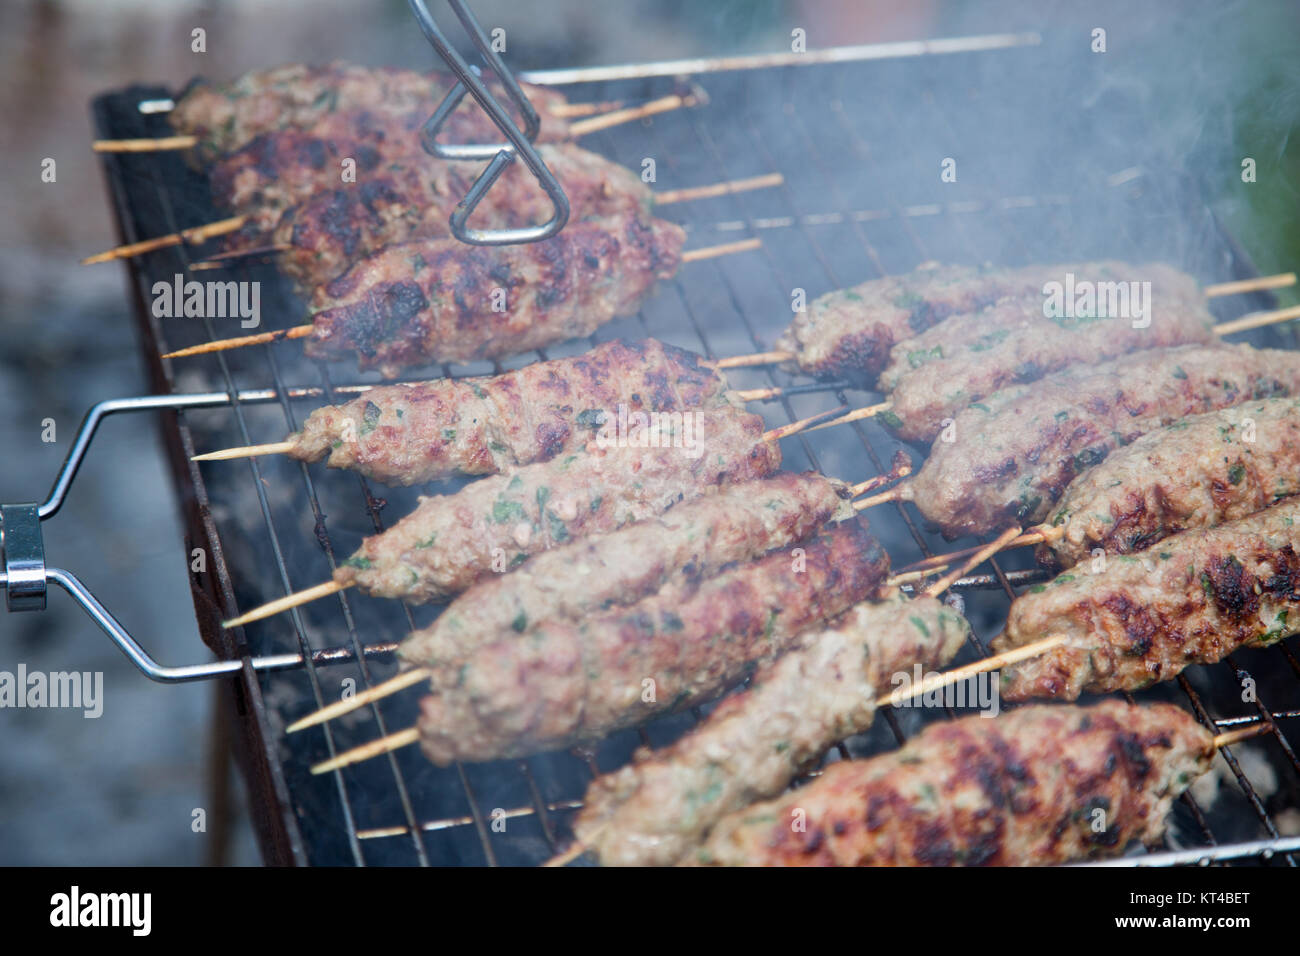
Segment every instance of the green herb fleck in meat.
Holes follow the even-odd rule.
[[[909,290],[901,293],[894,298],[892,303],[897,307],[912,312],[924,305],[925,300],[922,296],[914,291]]]
[[[494,503],[492,513],[492,520],[496,523],[501,524],[526,520],[526,514],[522,506],[518,501],[500,496]]]
[[[371,401],[367,401],[363,413],[363,420],[359,430],[359,434],[364,435],[374,431],[378,424],[382,414],[381,408]]]
[[[1290,633],[1287,625],[1288,617],[1288,609],[1282,609],[1276,616],[1274,625],[1260,637],[1261,642],[1265,644],[1270,644],[1275,642]]]
[[[877,415],[877,419],[890,428],[897,429],[903,427],[903,422],[896,414],[889,410],[884,410]]]
[[[914,350],[907,353],[907,358],[911,368],[915,369],[934,359],[942,359],[942,345],[937,345],[929,349]]]

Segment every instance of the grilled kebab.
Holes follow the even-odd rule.
[[[490,576],[461,594],[428,628],[411,632],[398,651],[404,663],[426,667],[458,659],[476,648],[516,634],[527,634],[544,621],[575,620],[647,597],[678,577],[697,578],[713,575],[732,562],[747,560],[805,539],[824,524],[854,516],[845,484],[811,472],[803,474],[783,473],[760,479],[721,487],[698,498],[678,503],[660,516],[647,518],[610,533],[585,536],[531,557],[510,574]]]
[[[1200,294],[1191,278],[1163,265],[1134,265],[1113,261],[1042,265],[1000,270],[929,263],[909,274],[869,280],[852,288],[830,292],[814,300],[805,311],[799,313],[774,347],[795,354],[789,368],[822,377],[845,378],[870,388],[890,360],[893,347],[949,317],[977,312],[1007,298],[1037,301],[1041,309],[1045,286],[1073,273],[1080,281],[1127,284],[1135,276],[1152,277],[1152,299],[1168,301],[1194,301]]]
[[[1005,631],[992,645],[999,652],[1051,634],[1066,634],[1068,642],[1034,658],[1002,670],[1002,696],[1014,700],[1036,697],[1077,698],[1080,693],[1138,689],[1173,677],[1192,664],[1216,662],[1240,646],[1265,647],[1295,632],[1300,624],[1300,499],[1290,498],[1250,516],[1211,527],[1186,530],[1166,538],[1146,552],[1109,558],[1099,570],[1065,572],[1046,584],[1036,585],[1012,603]]]
[[[1039,559],[1069,568],[1087,559],[1094,548],[1116,555],[1145,550],[1172,533],[1191,528],[1211,526],[1251,515],[1283,498],[1300,493],[1300,399],[1274,398],[1200,415],[1194,415],[1140,437],[1071,481],[1047,523],[1048,542],[1040,546]]]
[[[1142,435],[1191,415],[1231,407],[1248,401],[1300,393],[1300,367],[1293,352],[1224,345],[1180,347],[1145,351],[1096,366],[1074,366],[1031,384],[1004,389],[958,414],[953,425],[954,441],[935,443],[923,468],[900,492],[949,537],[999,530],[1010,519],[1033,522],[1045,518],[1069,482],[1083,470],[1105,459],[1110,452]]]
[[[1040,705],[1021,708],[992,720],[977,716],[933,724],[897,751],[877,757],[832,763],[818,779],[784,796],[731,814],[716,825],[692,862],[716,865],[932,866],[1045,865],[1118,854],[1131,842],[1155,843],[1162,837],[1172,802],[1209,769],[1215,753],[1214,737],[1185,712],[1165,703],[1145,707],[1110,700],[1090,707]]]
[[[571,223],[552,239],[522,245],[481,247],[444,239],[395,244],[353,264],[347,272],[317,290],[311,301],[314,329],[306,341],[307,355],[330,360],[355,352],[362,368],[375,368],[390,378],[407,366],[499,358],[587,335],[614,317],[632,314],[657,280],[673,276],[680,262],[685,233],[680,227],[662,220],[629,217]]]
[[[1140,350],[1185,345],[1206,345],[1215,343],[1214,318],[1189,276],[1161,266],[1148,268],[1165,279],[1153,283],[1152,303],[1144,324],[1127,317],[1099,315],[1045,318],[1041,295],[1001,301],[974,315],[956,315],[893,347],[890,363],[880,375],[878,386],[889,394],[891,408],[880,419],[905,441],[930,442],[966,407],[1004,388],[1029,383],[1073,365],[1115,359]]]
[[[678,861],[698,846],[711,827],[724,816],[755,801],[780,793],[796,775],[837,741],[867,730],[874,718],[877,700],[891,690],[894,676],[919,664],[927,670],[948,664],[970,633],[966,619],[931,596],[908,601],[896,596],[880,604],[860,603],[826,628],[808,630],[784,656],[759,668],[748,688],[722,701],[702,723],[671,746],[658,751],[639,750],[633,762],[592,782],[574,826],[579,841],[597,853],[603,865],[667,865]]]
[[[355,469],[370,478],[392,484],[416,484],[456,474],[494,474],[582,449],[622,406],[630,420],[647,413],[719,408],[728,405],[727,384],[717,373],[700,365],[699,356],[649,338],[638,343],[606,342],[578,356],[530,364],[518,370],[491,377],[377,387],[342,405],[321,407],[310,414],[299,431],[290,436],[292,457],[305,461],[327,460],[329,467]]]
[[[198,155],[206,160],[232,152],[261,134],[283,129],[310,130],[326,122],[335,111],[371,111],[385,117],[416,115],[421,126],[455,84],[457,78],[443,71],[426,73],[387,67],[364,67],[337,61],[323,66],[293,64],[247,73],[226,84],[197,83],[180,98],[168,118],[176,132],[199,138]],[[442,135],[452,142],[499,142],[503,136],[470,95],[466,96],[445,124]],[[541,124],[537,139],[541,142],[561,140],[568,135],[567,125],[555,112],[566,100],[561,94],[543,87],[523,84],[524,93],[537,111]],[[503,104],[511,105],[502,88],[494,82],[488,85]]]
[[[529,556],[584,535],[606,532],[661,513],[681,499],[697,497],[718,484],[764,477],[778,470],[782,458],[778,444],[763,437],[764,425],[758,416],[728,407],[676,415],[661,424],[657,448],[610,440],[613,447],[597,447],[473,482],[453,495],[421,497],[417,509],[387,530],[366,539],[359,550],[334,572],[337,585],[356,585],[372,595],[424,602],[459,593],[484,578],[513,568]],[[648,443],[650,429],[638,432]]]
[[[512,757],[597,739],[615,730],[707,700],[743,679],[753,667],[773,658],[794,643],[802,631],[827,620],[876,593],[888,571],[888,555],[856,521],[848,521],[797,546],[788,547],[698,581],[678,580],[632,606],[575,620],[548,620],[523,637],[513,635],[479,647],[466,657],[433,668],[432,694],[422,699],[418,727],[423,753],[436,764]]]

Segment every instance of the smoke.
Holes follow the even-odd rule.
[[[1265,272],[1291,268],[1300,256],[1300,223],[1294,213],[1300,190],[1300,156],[1295,135],[1300,116],[1300,73],[1295,64],[1293,40],[1300,31],[1300,6],[1285,0],[1253,0],[1126,3],[1105,1],[1082,4],[1060,1],[1044,3],[946,3],[945,34],[1033,28],[1044,40],[1025,76],[1040,78],[1020,86],[1018,108],[1033,116],[1044,98],[1055,99],[1083,136],[1071,137],[1063,124],[1061,146],[1094,154],[1100,161],[1120,161],[1127,151],[1141,167],[1142,188],[1148,196],[1185,176]],[[1096,29],[1105,30],[1105,52],[1080,55]],[[1194,260],[1200,237],[1183,229],[1183,257]],[[1187,209],[1169,208],[1170,222],[1187,221]]]

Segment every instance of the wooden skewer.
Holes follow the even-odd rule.
[[[209,342],[163,354],[162,358],[180,358],[275,342],[287,339],[296,339],[310,336],[315,328],[312,324],[305,324],[287,329]],[[760,239],[754,238],[735,242],[690,250],[682,254],[682,263],[699,261],[759,248],[762,244]]]
[[[786,391],[780,387],[769,387],[744,390],[735,390],[732,394],[736,397],[738,401],[746,402],[771,399],[782,396]]]
[[[971,570],[1006,546],[1007,542],[1019,534],[1020,528],[1013,526],[1007,529],[993,541],[975,550],[973,554],[959,567],[955,569],[926,589],[925,594],[931,597],[936,597],[946,590],[957,580],[966,574]]]
[[[198,144],[198,138],[190,135],[177,135],[168,137],[125,139],[96,140],[92,142],[92,151],[99,153],[133,153],[190,149]]]
[[[770,351],[759,353],[728,357],[705,363],[700,363],[717,370],[722,370],[734,368],[758,366],[769,364],[777,364],[795,359],[795,354],[787,351]]]
[[[620,108],[607,113],[597,112],[603,104],[569,104],[554,111],[554,115],[564,118],[579,116],[589,117],[569,124],[569,136],[574,138],[658,114],[696,105],[696,98],[673,95],[648,102],[635,107]],[[175,135],[166,137],[94,140],[91,148],[98,153],[133,153],[191,149],[199,144],[198,138],[191,135]]]
[[[600,114],[625,107],[624,100],[615,100],[602,102],[580,103],[565,102],[557,104],[550,109],[551,115],[561,118],[580,118]]]
[[[1272,732],[1275,728],[1271,722],[1266,721],[1250,726],[1216,735],[1213,742],[1216,750],[1220,750],[1226,747],[1251,738]]]
[[[202,262],[191,266],[192,269],[207,267],[211,264],[218,264],[229,260],[254,256],[276,254],[291,250],[293,245],[281,243],[255,247],[251,247],[232,250],[212,255]]]
[[[1203,288],[1203,294],[1208,298],[1212,298],[1243,293],[1288,287],[1296,283],[1297,277],[1294,272],[1283,273],[1209,285]]]
[[[654,194],[654,202],[656,206],[661,206],[774,187],[784,184],[784,177],[779,172],[723,182],[714,184],[663,191]]]
[[[1052,542],[1064,536],[1064,527],[1041,526],[1022,533],[1003,544],[1004,549]],[[908,565],[902,571],[907,572],[925,570],[932,572],[948,565],[955,560],[959,560],[979,550],[981,546],[975,546],[958,551],[933,555]]]
[[[282,243],[253,247],[249,247],[232,250],[214,255],[200,262],[192,263],[189,267],[190,272],[204,271],[227,268],[230,261],[263,256],[278,255],[294,248],[291,244]]]
[[[291,441],[280,441],[271,443],[231,448],[192,456],[191,461],[215,461],[230,460],[267,455],[288,453],[295,447],[295,443]]]
[[[331,720],[360,708],[366,705],[429,679],[433,672],[424,667],[416,667],[400,673],[394,677],[348,699],[338,701],[320,709],[288,726],[286,733],[294,733]]]
[[[934,675],[910,687],[902,686],[879,702],[880,706],[895,706],[908,700],[967,679],[972,676],[999,669],[1003,666],[1037,656],[1065,643],[1068,639],[1066,635],[1054,635],[951,670]]]
[[[333,719],[426,680],[432,676],[431,671],[424,667],[418,667],[402,672],[390,679],[351,697],[327,706],[289,725],[286,732],[291,734]]]
[[[756,237],[729,243],[689,250],[682,254],[681,259],[683,263],[696,262],[760,248],[763,242]]]
[[[566,850],[547,860],[541,865],[546,868],[563,867],[583,855],[598,838],[609,826],[608,822],[597,827],[588,834],[586,841],[574,841]]]
[[[414,744],[419,742],[419,730],[415,727],[411,727],[344,752],[331,759],[311,767],[312,775],[318,775]]]
[[[354,582],[343,584],[331,580],[269,602],[244,614],[223,622],[223,628],[231,628],[272,616],[281,612],[338,592],[352,586]]]
[[[794,434],[810,429],[823,422],[840,415],[848,406],[842,405],[837,408],[824,412],[769,430],[762,435],[764,441],[777,441]]]
[[[81,265],[87,265],[127,258],[163,248],[185,244],[196,244],[217,236],[232,232],[242,227],[247,221],[248,216],[237,216],[204,225],[114,248],[81,260]]]
[[[810,430],[841,425],[876,416],[891,408],[891,403],[887,401],[873,405],[854,410],[844,417],[820,425]]]
[[[904,454],[901,458],[897,458],[889,471],[876,477],[851,486],[850,487],[851,494],[856,497],[899,479],[909,476],[913,470],[912,460]]]
[[[857,500],[853,504],[854,510],[861,511],[885,503],[910,500],[910,485],[899,485],[877,495]]]
[[[276,254],[290,250],[294,247],[285,243],[252,248],[235,250],[215,255],[190,267],[192,271],[220,268],[229,260],[262,255]],[[762,244],[760,239],[754,238],[687,251],[682,256],[682,262],[693,262],[760,248]]]
[[[596,132],[652,116],[695,105],[698,101],[692,96],[682,96],[674,94],[636,106],[613,111],[569,124],[569,136],[575,139]]]
[[[749,389],[731,390],[730,394],[738,401],[742,402],[765,401],[791,395],[806,394],[813,392],[832,391],[842,387],[842,383],[815,383],[811,385],[803,385],[787,387],[778,386]]]
[[[1215,334],[1221,336],[1280,323],[1291,319],[1300,318],[1300,305],[1284,309],[1251,313],[1236,319],[1216,325],[1214,329]]]
[[[294,449],[295,443],[290,440],[256,445],[230,448],[197,455],[191,457],[191,461],[216,461],[231,460],[277,454],[286,454]]]
[[[307,324],[287,329],[216,341],[186,348],[164,354],[161,358],[179,358],[261,344],[265,344],[288,339],[296,339],[310,336],[314,329],[313,325]]]

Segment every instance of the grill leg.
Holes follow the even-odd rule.
[[[232,750],[231,729],[235,717],[231,711],[231,696],[223,681],[213,681],[211,685],[212,703],[207,745],[206,789],[207,793],[207,848],[204,861],[205,866],[220,867],[229,866],[231,828],[231,783]]]

